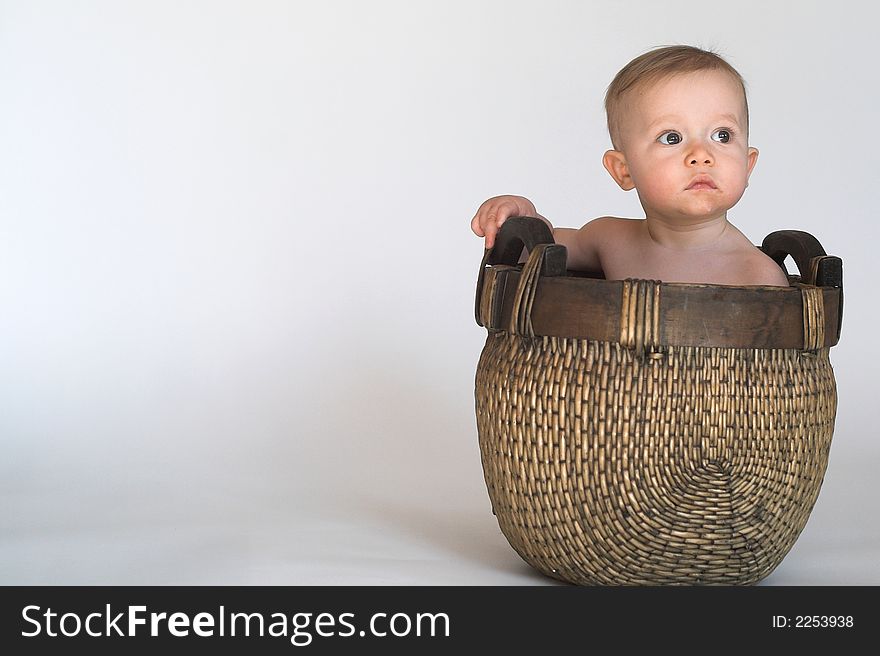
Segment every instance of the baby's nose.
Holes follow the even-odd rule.
[[[687,153],[687,160],[691,166],[708,165],[712,165],[714,161],[711,150],[708,145],[700,141],[692,142],[692,146]]]

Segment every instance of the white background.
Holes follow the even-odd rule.
[[[819,500],[801,539],[766,584],[879,584],[877,365],[876,271],[878,246],[877,15],[865,2],[665,2],[484,1],[150,2],[0,2],[0,584],[547,584],[508,547],[490,510],[479,460],[473,405],[473,375],[486,332],[473,322],[473,292],[483,243],[469,231],[469,220],[482,199],[501,193],[526,194],[556,225],[577,226],[598,215],[641,216],[636,196],[620,191],[600,165],[608,141],[602,103],[606,86],[624,63],[654,46],[685,43],[717,49],[745,76],[750,94],[751,143],[762,151],[749,188],[729,217],[755,244],[774,229],[808,230],[845,263],[846,313],[841,343],[831,351],[841,397],[829,467]]]

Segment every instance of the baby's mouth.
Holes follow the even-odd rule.
[[[706,175],[697,175],[686,188],[686,190],[715,190],[717,187],[711,177]]]

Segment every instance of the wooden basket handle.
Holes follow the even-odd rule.
[[[828,256],[818,240],[807,232],[795,230],[785,230],[774,232],[766,236],[760,249],[775,261],[786,272],[784,261],[789,254],[795,260],[802,283],[823,287],[842,287],[842,262],[839,257]]]
[[[486,266],[491,265],[505,265],[516,266],[524,248],[530,253],[539,244],[555,244],[552,232],[548,225],[537,217],[510,217],[502,225],[497,234],[493,248],[485,250],[480,267],[476,288],[475,317],[478,325],[483,326],[480,317],[480,309]],[[557,276],[566,274],[566,249],[562,245],[544,250],[544,259],[541,269],[541,276]]]

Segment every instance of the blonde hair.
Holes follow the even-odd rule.
[[[677,45],[656,48],[637,57],[631,61],[619,71],[608,87],[605,98],[605,106],[609,132],[614,148],[620,150],[620,117],[623,104],[622,98],[625,93],[649,86],[678,74],[710,70],[721,70],[730,74],[742,86],[746,125],[748,130],[748,107],[745,83],[740,73],[717,53],[691,46]]]

